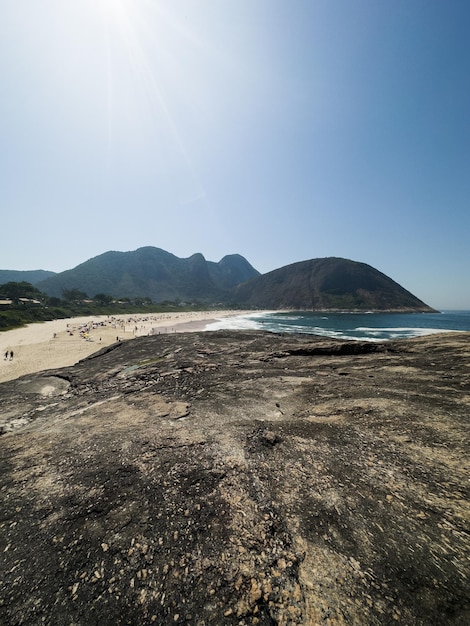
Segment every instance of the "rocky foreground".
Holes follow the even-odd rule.
[[[336,342],[310,336],[282,336],[258,332],[219,332],[146,337],[114,345],[72,367],[31,375],[0,385],[1,412],[0,467],[0,625],[94,626],[191,624],[200,625],[387,625],[467,625],[470,621],[468,417],[470,413],[470,334],[449,334],[391,343]]]

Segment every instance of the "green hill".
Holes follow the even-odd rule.
[[[122,252],[110,251],[88,260],[74,268],[55,275],[39,283],[37,287],[50,296],[60,297],[63,290],[78,289],[92,297],[100,292],[117,297],[148,297],[157,303],[165,301],[179,301],[225,302],[235,285],[260,275],[242,256],[236,254],[226,256],[218,263],[207,261],[202,254],[198,253],[183,259],[156,247],[144,247],[130,252]]]
[[[262,275],[236,287],[234,298],[239,304],[251,308],[303,310],[364,310],[415,311],[432,312],[431,308],[384,274],[366,264],[340,258],[331,257],[310,260],[292,264]]]
[[[34,285],[46,279],[55,275],[55,273],[51,271],[41,270],[0,270],[0,285],[12,282],[27,282]]]
[[[306,310],[363,310],[386,311],[433,311],[430,307],[390,278],[367,264],[336,257],[313,259],[292,264],[262,275],[243,257],[237,254],[227,255],[218,262],[207,261],[199,252],[187,258],[180,258],[164,250],[154,247],[144,247],[130,252],[110,251],[88,260],[74,268],[54,275],[35,283],[38,289],[50,296],[61,297],[64,290],[77,290],[93,297],[99,293],[119,298],[149,298],[154,302],[198,302],[202,304],[229,304],[247,308]]]

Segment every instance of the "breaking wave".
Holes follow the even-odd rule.
[[[417,337],[446,332],[470,331],[470,312],[464,311],[424,314],[378,313],[333,313],[328,315],[311,313],[286,313],[264,312],[245,314],[220,319],[208,325],[204,330],[262,330],[278,333],[296,333],[311,334],[338,339],[370,341],[379,341]]]

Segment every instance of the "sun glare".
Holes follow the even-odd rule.
[[[112,163],[113,139],[117,131],[119,114],[125,100],[133,103],[128,105],[128,122],[143,139],[153,136],[158,139],[153,143],[158,146],[158,159],[162,168],[177,167],[187,172],[189,196],[201,198],[205,195],[182,134],[174,110],[192,106],[193,99],[188,94],[192,80],[192,66],[194,55],[188,55],[188,47],[193,50],[198,44],[197,38],[192,36],[190,29],[179,20],[177,14],[162,6],[157,0],[98,0],[103,23],[106,54],[108,129],[108,165]],[[124,82],[123,76],[127,71],[130,82]]]
[[[125,0],[98,0],[98,4],[100,5],[102,11],[109,16],[115,16],[121,14],[125,9],[125,4],[126,4]]]

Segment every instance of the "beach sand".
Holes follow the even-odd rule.
[[[25,327],[0,333],[0,382],[11,380],[30,373],[72,365],[97,351],[118,341],[125,341],[144,335],[197,331],[204,330],[207,324],[224,317],[240,315],[240,312],[226,311],[198,311],[190,312],[131,314],[115,316],[92,316],[78,317],[31,324]],[[13,359],[10,360],[10,351],[13,351]],[[4,356],[8,350],[8,358]]]

